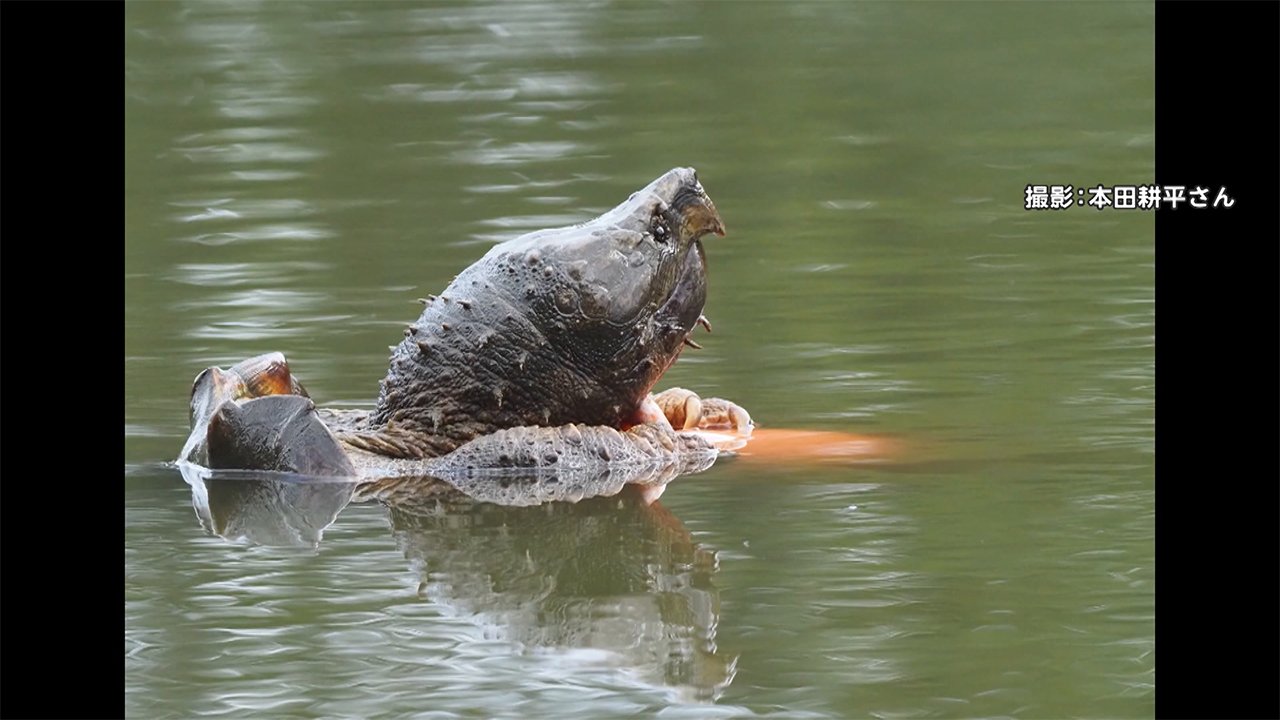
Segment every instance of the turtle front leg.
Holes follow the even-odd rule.
[[[744,437],[750,435],[754,424],[746,410],[735,403],[719,398],[701,398],[695,392],[682,388],[671,388],[651,397],[675,430],[700,430],[718,432],[730,432]]]

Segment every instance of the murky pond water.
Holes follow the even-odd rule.
[[[607,717],[659,713],[679,717],[1142,717],[1154,713],[1153,216],[1138,210],[1024,210],[1027,185],[1133,185],[1153,181],[1153,12],[1150,4],[716,3],[482,3],[135,3],[126,8],[126,708],[132,717]],[[893,437],[897,455],[882,464],[766,463],[738,457],[674,482],[654,507],[632,495],[523,509],[452,503],[410,510],[348,500],[344,486],[192,480],[170,466],[186,435],[189,382],[201,368],[279,349],[321,404],[368,408],[417,297],[438,290],[495,242],[531,229],[584,221],[677,164],[696,166],[730,233],[707,241],[713,332],[661,382],[739,400],[763,427],[819,429]]]

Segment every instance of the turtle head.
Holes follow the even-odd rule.
[[[648,376],[645,393],[677,358],[702,315],[707,293],[706,261],[701,239],[710,234],[725,236],[724,223],[692,168],[674,168],[631,197],[623,206],[630,206],[630,225],[641,227],[641,240],[632,251],[633,256],[625,269],[619,269],[614,285],[620,297],[613,310],[614,319],[629,320],[637,332],[631,353],[637,366],[650,369],[650,373],[636,372],[636,376]],[[643,257],[644,261],[637,264],[635,256]]]
[[[660,176],[613,209],[583,225],[531,233],[493,248],[491,258],[520,278],[513,286],[520,293],[513,302],[529,307],[529,318],[549,341],[546,352],[562,354],[560,361],[599,383],[592,391],[600,403],[635,408],[676,359],[701,316],[707,293],[706,263],[701,239],[708,234],[724,235],[724,223],[692,168],[675,168]],[[589,397],[575,406],[575,413],[593,402]]]

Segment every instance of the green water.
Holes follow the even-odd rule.
[[[1024,211],[1025,186],[1146,184],[1153,180],[1153,9],[1150,4],[874,3],[132,3],[126,6],[125,705],[131,717],[877,717],[1144,717],[1154,714],[1153,216],[1136,210]],[[587,220],[674,165],[694,165],[730,232],[708,240],[710,334],[662,382],[740,401],[762,426],[886,434],[902,446],[893,462],[869,466],[758,465],[737,458],[673,483],[652,509],[628,497],[519,510],[486,506],[413,513],[319,494],[302,520],[277,510],[289,490],[230,484],[192,487],[170,466],[186,435],[189,382],[204,367],[279,349],[321,404],[368,407],[417,297],[437,291],[493,243],[533,229]]]

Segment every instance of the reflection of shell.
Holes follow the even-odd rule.
[[[240,471],[210,471],[182,462],[178,467],[192,489],[193,505],[205,530],[231,541],[247,540],[256,544],[317,547],[323,533],[351,499],[387,501],[396,542],[419,577],[422,597],[466,615],[490,636],[510,639],[569,677],[583,666],[606,666],[639,681],[666,688],[685,699],[715,699],[733,679],[737,659],[720,652],[715,641],[720,612],[719,594],[712,581],[719,567],[715,552],[694,542],[688,530],[661,505],[648,503],[640,486],[625,486],[612,497],[594,497],[574,504],[555,502],[535,507],[512,507],[472,500],[450,484],[428,477],[386,479],[364,485],[271,473]],[[534,481],[526,477],[510,487],[523,487]]]
[[[398,544],[420,574],[423,596],[466,613],[496,636],[517,642],[538,654],[541,662],[563,664],[570,675],[578,663],[605,664],[641,680],[674,689],[680,695],[698,699],[716,698],[733,678],[737,659],[719,652],[714,642],[720,609],[718,592],[711,581],[718,565],[713,551],[694,543],[688,531],[661,506],[646,505],[639,493],[626,490],[612,498],[597,498],[573,504],[554,503],[535,508],[502,507],[488,504],[437,504],[434,509],[392,506],[391,518]]]
[[[349,503],[355,488],[352,483],[299,478],[277,473],[212,472],[184,462],[178,465],[184,479],[192,487],[193,505],[202,526],[206,531],[231,541],[246,540],[258,545],[279,546],[317,547],[326,528],[333,523],[340,512]]]

